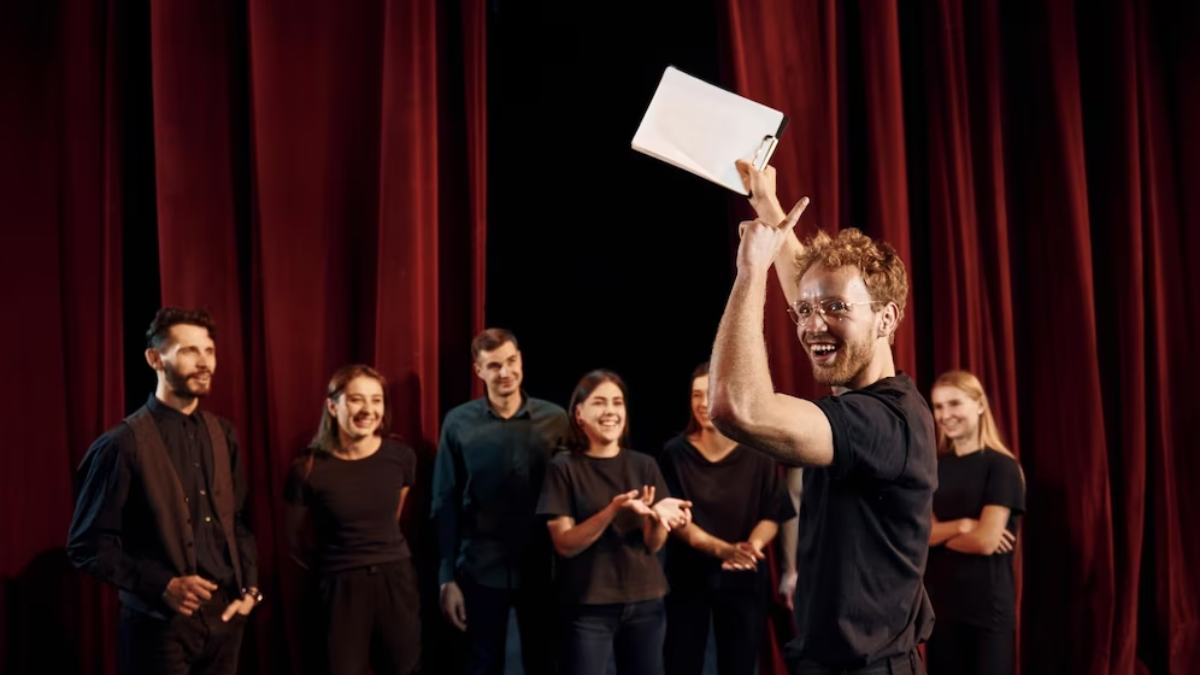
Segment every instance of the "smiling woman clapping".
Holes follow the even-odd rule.
[[[662,675],[666,581],[656,553],[663,547],[670,529],[684,526],[691,520],[690,503],[670,497],[664,479],[652,457],[626,449],[626,387],[617,374],[602,370],[589,373],[577,385],[568,408],[572,434],[572,451],[559,454],[550,463],[538,512],[549,518],[548,526],[552,542],[562,561],[558,580],[562,595],[564,632],[561,672],[577,675],[603,674],[615,646],[618,670],[623,675]]]

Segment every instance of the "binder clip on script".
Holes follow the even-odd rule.
[[[778,144],[778,139],[776,136],[768,135],[763,137],[762,141],[750,160],[751,165],[760,171],[764,169],[768,164]]]
[[[747,160],[760,170],[766,168],[789,119],[781,112],[696,78],[672,67],[667,67],[631,143],[632,149],[687,171],[742,195],[748,194],[736,169],[736,160]]]

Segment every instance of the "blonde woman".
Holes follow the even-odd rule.
[[[931,394],[938,439],[938,487],[933,500],[934,519],[925,582],[937,619],[926,649],[929,675],[971,673],[982,675],[1012,675],[1014,668],[1016,606],[1012,556],[1017,530],[1017,518],[1025,512],[1025,486],[1020,466],[1001,438],[980,380],[969,372],[958,370],[945,373],[935,382]]]

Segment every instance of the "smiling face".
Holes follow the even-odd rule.
[[[716,429],[708,414],[708,397],[709,375],[701,375],[693,379],[691,397],[691,409],[697,428],[707,431],[715,431]]]
[[[852,265],[833,268],[817,265],[809,269],[801,279],[798,298],[793,310],[797,323],[797,335],[811,362],[814,379],[823,384],[836,387],[852,386],[861,373],[870,366],[880,345],[887,350],[888,323],[895,314],[890,304],[881,309],[871,296],[858,269]]]
[[[484,381],[487,391],[492,398],[504,398],[519,392],[523,376],[522,355],[513,342],[506,342],[492,350],[480,351],[476,358],[475,367],[477,376]]]
[[[340,434],[347,441],[356,442],[378,433],[384,420],[385,408],[385,401],[383,389],[379,381],[368,376],[359,376],[350,381],[338,397],[327,401],[330,415],[336,418]]]
[[[624,394],[616,384],[610,381],[605,381],[596,386],[584,400],[575,407],[574,414],[577,423],[593,446],[608,446],[619,442],[625,430],[626,411]]]
[[[981,420],[985,409],[981,402],[973,398],[964,390],[948,385],[935,386],[931,393],[931,400],[935,421],[939,430],[948,438],[954,441],[978,439]]]
[[[216,364],[215,344],[210,335],[208,329],[201,326],[186,324],[177,324],[168,329],[167,338],[161,347],[148,349],[146,353],[148,362],[158,373],[160,380],[164,381],[169,391],[180,399],[191,399],[205,396],[210,393]]]

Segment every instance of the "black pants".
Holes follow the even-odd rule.
[[[505,667],[506,643],[510,611],[515,608],[520,640],[523,671],[526,675],[553,675],[557,656],[556,631],[557,608],[553,588],[546,584],[517,590],[497,589],[481,586],[468,579],[459,582],[464,598],[469,649],[467,671],[469,675],[503,675]]]
[[[563,616],[563,655],[561,665],[561,675],[605,675],[610,657],[614,655],[617,675],[661,675],[663,671],[663,649],[666,627],[665,607],[661,599],[635,603],[611,605],[579,605],[567,608]]]
[[[887,658],[855,669],[844,669],[832,668],[810,661],[805,661],[789,664],[789,672],[793,675],[927,675],[920,653],[914,649],[908,653]],[[969,675],[966,671],[959,675]]]
[[[419,602],[414,567],[409,559],[401,562],[325,574],[321,580],[320,586],[327,613],[327,641],[329,672],[333,675],[363,675],[369,666],[373,675],[407,675],[415,670],[420,660]]]
[[[711,617],[717,653],[717,672],[721,675],[754,675],[765,628],[768,596],[766,586],[756,588],[734,589],[694,588],[674,588],[666,598],[667,625],[665,647],[666,675],[700,675],[703,670]]]
[[[1015,627],[997,630],[984,629],[961,621],[939,619],[935,622],[934,631],[926,647],[930,675],[951,675],[961,673],[969,673],[981,675],[1013,675],[1015,662]]]
[[[230,602],[229,594],[219,590],[191,616],[177,614],[165,620],[122,606],[119,627],[119,663],[121,675],[233,675],[237,669],[239,654],[247,617],[236,613],[228,623],[221,621],[221,616]]]

